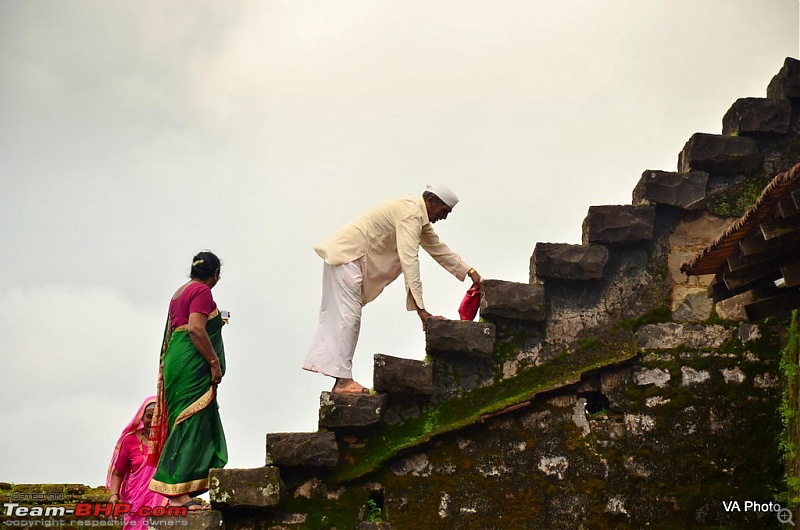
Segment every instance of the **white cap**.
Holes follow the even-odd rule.
[[[459,200],[455,193],[448,187],[440,184],[428,184],[425,190],[434,194],[448,206],[452,209],[459,201]]]

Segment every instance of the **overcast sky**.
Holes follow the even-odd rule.
[[[116,437],[146,395],[154,393],[160,343],[169,297],[186,280],[192,255],[208,247],[223,259],[223,279],[213,292],[220,308],[232,311],[232,322],[224,331],[228,367],[219,398],[232,467],[263,466],[265,433],[316,430],[319,393],[332,381],[299,369],[317,322],[322,267],[312,245],[377,201],[422,191],[427,182],[444,182],[462,198],[449,220],[435,225],[440,237],[486,278],[527,282],[530,256],[536,242],[580,243],[582,220],[591,205],[630,204],[632,190],[645,169],[676,170],[678,153],[693,132],[721,133],[721,117],[738,97],[761,97],[787,56],[798,56],[798,1],[776,0],[347,1],[137,1],[79,0],[60,2],[0,0],[0,211],[3,270],[0,280],[3,424],[0,435],[0,481],[102,484]],[[425,339],[417,315],[406,312],[401,280],[366,307],[355,365],[356,380],[371,385],[373,353],[422,359]],[[466,288],[422,253],[426,305],[434,313],[454,318]]]

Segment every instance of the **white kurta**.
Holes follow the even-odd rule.
[[[364,305],[375,299],[387,285],[403,274],[406,286],[408,310],[425,309],[422,292],[418,254],[420,246],[438,263],[461,281],[465,279],[467,271],[472,268],[444,243],[440,241],[429,220],[424,199],[420,196],[409,196],[376,205],[317,245],[314,250],[330,265],[339,265],[364,257],[362,293],[362,300]]]
[[[339,378],[352,378],[352,360],[360,329],[362,306],[376,298],[387,285],[403,274],[405,280],[407,310],[425,309],[422,294],[422,284],[419,271],[418,251],[420,246],[444,268],[463,282],[470,267],[440,240],[430,224],[424,199],[419,196],[411,196],[385,202],[375,206],[316,246],[315,250],[325,261],[323,276],[323,291],[318,330],[303,365],[304,369]]]

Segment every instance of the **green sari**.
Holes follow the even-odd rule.
[[[209,364],[196,349],[185,326],[179,326],[170,332],[168,323],[162,352],[159,375],[158,400],[151,429],[157,446],[156,455],[160,454],[156,471],[150,483],[150,489],[166,496],[178,496],[184,494],[198,494],[208,490],[208,474],[210,468],[222,468],[227,462],[227,448],[216,399],[216,385],[211,385],[211,373]],[[225,359],[221,331],[224,323],[218,310],[214,310],[209,316],[206,329],[214,349],[218,356],[221,370],[225,373]]]

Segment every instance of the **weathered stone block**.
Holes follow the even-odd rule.
[[[645,325],[639,328],[636,333],[636,339],[639,346],[646,349],[669,349],[683,347],[698,349],[709,348],[718,348],[731,337],[731,332],[723,326],[717,325],[711,325],[707,326],[692,324],[661,323]]]
[[[381,420],[387,398],[386,394],[370,394],[340,393],[322,392],[320,397],[319,426],[327,428],[348,427],[360,427],[375,424]]]
[[[654,227],[655,211],[652,206],[609,205],[605,206],[591,206],[586,217],[583,222],[583,230],[582,241],[584,245],[596,244],[615,245],[633,244],[652,240]]]
[[[739,325],[738,336],[739,340],[743,343],[746,343],[758,340],[762,337],[760,327],[756,324],[743,322]]]
[[[495,328],[493,324],[482,322],[443,320],[429,320],[426,333],[426,352],[430,355],[445,355],[470,356],[488,359],[492,359],[495,336]]]
[[[681,369],[681,386],[691,386],[705,382],[710,379],[710,373],[706,370],[698,370],[684,365]]]
[[[672,303],[671,307],[674,320],[682,322],[695,322],[707,320],[710,317],[713,303],[709,297],[706,289],[693,287],[679,286],[674,286],[672,293]]]
[[[758,150],[756,142],[751,138],[716,135],[703,133],[695,133],[687,142],[679,155],[678,170],[685,173],[694,170],[700,170],[721,175],[731,175],[739,173],[749,174],[758,170],[762,161],[762,156]]]
[[[266,465],[287,466],[326,467],[333,467],[337,465],[339,456],[337,442],[333,432],[316,432],[312,433],[271,433],[266,435]]]
[[[530,282],[534,284],[536,278],[549,278],[571,280],[595,280],[602,279],[608,259],[608,251],[606,247],[599,245],[580,245],[553,243],[536,243],[530,264]]]
[[[722,125],[722,135],[729,135],[737,134],[742,135],[764,133],[784,134],[788,132],[791,118],[791,101],[783,99],[748,98],[740,98],[732,105],[723,118]]]
[[[433,367],[431,363],[415,360],[399,358],[381,354],[375,354],[374,359],[373,386],[379,392],[430,395],[434,393],[433,372]]]
[[[657,387],[664,388],[670,380],[671,376],[668,370],[657,368],[654,369],[640,368],[633,372],[633,380],[636,385],[646,385],[653,384]]]
[[[546,318],[546,306],[545,289],[543,285],[512,282],[497,280],[485,280],[481,292],[481,316],[490,320],[494,318],[504,318],[535,322],[543,322]]]
[[[683,173],[647,170],[642,175],[632,194],[632,205],[662,204],[687,209],[697,209],[703,206],[706,195],[706,187],[709,174],[702,171],[694,171]]]
[[[279,468],[270,466],[252,469],[211,469],[209,473],[209,498],[213,505],[221,505],[229,507],[247,507],[266,508],[280,505],[285,494],[285,489],[280,477]]]
[[[735,320],[744,321],[748,319],[744,308],[750,303],[754,301],[754,294],[752,290],[734,296],[716,303],[716,312],[719,317],[724,320]]]
[[[782,68],[773,78],[769,84],[767,90],[767,97],[775,99],[783,99],[800,97],[800,61],[791,57],[787,57]]]

